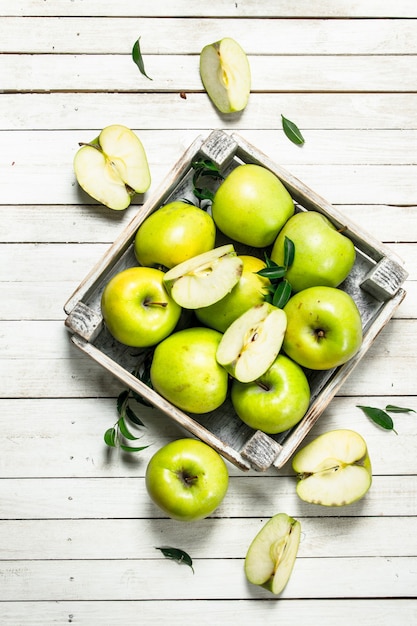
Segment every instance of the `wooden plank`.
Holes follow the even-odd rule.
[[[251,93],[249,103],[243,115],[222,116],[211,106],[206,93],[188,93],[185,100],[179,93],[86,93],[0,93],[0,129],[5,130],[45,130],[45,111],[48,111],[48,128],[62,130],[98,130],[120,119],[127,126],[140,129],[140,134],[147,130],[152,131],[157,141],[162,130],[164,144],[170,142],[171,133],[176,138],[175,130],[181,130],[180,135],[188,136],[190,128],[195,131],[193,136],[208,128],[233,129],[252,133],[258,130],[279,130],[271,145],[280,144],[280,151],[285,150],[287,140],[280,141],[281,128],[280,113],[285,114],[295,120],[303,130],[330,130],[336,133],[339,129],[370,130],[400,130],[405,138],[409,129],[414,129],[417,95],[408,93],[386,93],[382,99],[379,93],[303,93],[301,98],[299,93]],[[401,145],[393,144],[388,152],[401,150]],[[300,151],[293,148],[291,154],[295,156]],[[367,155],[374,154],[371,144]],[[363,136],[360,132],[356,137],[358,141]],[[310,132],[306,137],[310,143]],[[338,145],[339,149],[344,150],[343,145]],[[325,156],[317,154],[317,159]]]
[[[314,91],[350,92],[414,92],[417,79],[417,65],[413,56],[319,55],[315,56],[277,55],[268,57],[267,64],[264,56],[249,56],[252,76],[252,91],[281,92],[292,91],[303,93]],[[44,53],[40,55],[18,54],[8,54],[0,57],[0,73],[2,77],[2,89],[7,92],[60,91],[112,92],[116,91],[140,93],[149,91],[149,81],[139,73],[129,55],[57,55]],[[152,91],[163,92],[203,91],[198,66],[198,57],[184,55],[147,55],[146,72],[153,79]],[[98,72],[97,67],[105,67],[105,71]],[[77,66],[77,74],[72,70]]]
[[[334,0],[316,0],[313,5],[310,0],[301,0],[295,4],[290,0],[283,0],[277,5],[269,0],[245,0],[241,2],[225,4],[224,0],[214,0],[208,4],[195,6],[187,0],[177,0],[174,6],[170,0],[155,0],[150,4],[141,3],[140,8],[136,0],[126,0],[116,5],[110,0],[88,0],[88,15],[103,16],[123,16],[127,17],[148,16],[215,16],[232,17],[237,16],[270,17],[325,17],[329,18],[340,17],[417,17],[417,12],[414,0],[400,0],[394,3],[388,0],[365,0],[353,3],[334,3]],[[84,0],[62,0],[58,3],[53,0],[21,0],[11,3],[7,0],[0,0],[0,16],[86,16]]]
[[[145,63],[148,55],[172,55],[172,33],[175,33],[175,55],[198,55],[205,45],[218,40],[221,33],[225,31],[224,18],[211,19],[200,17],[194,18],[186,17],[162,18],[133,17],[129,19],[112,17],[68,18],[50,18],[42,20],[35,18],[4,18],[2,24],[2,51],[6,53],[101,54],[125,54],[129,51],[141,33],[141,48]],[[376,20],[278,19],[274,15],[273,19],[240,18],[227,20],[227,33],[239,42],[248,55],[266,55],[316,54],[384,54],[415,54],[417,50],[417,26],[413,20],[388,19]],[[95,36],[100,31],[100,37]]]
[[[189,567],[178,576],[178,564],[167,561],[163,558],[146,560],[52,561],[4,561],[0,567],[0,574],[3,580],[2,589],[3,600],[11,601],[56,600],[106,600],[169,599],[230,599],[271,598],[270,592],[258,587],[248,586],[243,571],[243,559],[195,559],[194,564],[195,576]],[[298,559],[289,582],[280,598],[343,598],[347,596],[359,598],[415,597],[417,585],[417,557],[382,557]]]
[[[65,624],[74,622],[82,626],[90,626],[95,622],[115,626],[124,626],[136,623],[139,615],[144,622],[157,624],[167,620],[174,626],[183,626],[185,617],[192,623],[197,623],[202,626],[210,626],[214,623],[232,623],[237,620],[241,626],[251,626],[257,622],[270,626],[276,624],[277,616],[284,623],[298,622],[306,626],[317,626],[318,622],[323,626],[349,626],[353,623],[359,623],[363,626],[391,626],[395,623],[412,624],[416,621],[417,615],[414,599],[337,599],[287,600],[283,598],[256,599],[251,597],[249,600],[203,600],[143,601],[139,600],[125,601],[71,601],[1,602],[0,607],[0,618],[4,626],[45,626],[45,624]]]

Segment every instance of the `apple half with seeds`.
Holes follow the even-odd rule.
[[[328,506],[338,506],[347,505],[361,499],[370,488],[372,480],[372,469],[365,440],[357,432],[347,429],[340,429],[327,432],[319,436],[296,453],[292,462],[292,466],[297,475],[298,481],[296,489],[298,496],[306,502]]]
[[[277,595],[283,591],[291,575],[299,547],[301,532],[301,523],[283,512],[273,516],[262,528],[252,541],[245,558],[244,569],[247,578],[250,583],[261,586]]]
[[[278,308],[267,302],[253,306],[241,315],[228,327],[223,335],[218,347],[216,356],[218,363],[224,367],[229,374],[239,381],[245,383],[254,381],[264,374],[276,359],[282,345],[287,324],[287,317],[283,310]]]
[[[164,276],[164,283],[168,292],[177,304],[186,309],[194,309],[211,305],[226,296],[238,282],[243,270],[243,262],[236,254],[233,244],[227,244],[193,257],[171,268]]]
[[[81,145],[74,158],[74,170],[79,185],[93,198],[109,208],[116,210],[124,210],[129,206],[135,193],[144,193],[149,188],[151,180],[147,157],[141,141],[133,131],[123,125],[112,125],[104,128],[99,135],[92,141]]]
[[[208,95],[218,110],[223,113],[229,113],[241,111],[246,107],[249,98],[251,85],[251,75],[249,62],[246,54],[242,48],[234,39],[226,37],[221,40],[204,47],[200,54],[200,75],[204,86]]]

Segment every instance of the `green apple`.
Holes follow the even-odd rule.
[[[238,166],[228,174],[215,193],[212,204],[212,215],[217,227],[227,236],[235,241],[255,247],[265,247],[273,243],[278,233],[294,212],[294,203],[292,197],[277,176],[265,167],[254,164],[244,164]]]
[[[209,412],[214,410],[222,404],[226,398],[228,387],[228,376],[226,370],[219,365],[216,359],[216,353],[222,334],[212,329],[201,327],[191,327],[176,332],[172,334],[156,346],[150,370],[150,377],[153,388],[162,396],[180,409],[198,414]]]
[[[226,114],[243,110],[247,105],[250,93],[251,83],[251,75],[249,62],[246,54],[242,48],[234,39],[226,37],[219,41],[205,46],[200,53],[200,75],[208,96],[219,111]]]
[[[109,208],[116,210],[123,210],[128,207],[135,193],[144,193],[149,188],[151,180],[147,157],[141,141],[133,131],[123,125],[113,125],[105,127],[96,138],[89,143],[83,144],[74,156],[74,170],[79,185],[92,197]]]
[[[233,406],[240,419],[253,429],[262,431],[269,434],[275,434],[283,432],[291,428],[301,420],[308,409],[310,398],[310,390],[307,378],[302,368],[283,354],[279,354],[276,359],[266,372],[255,381],[248,383],[244,383],[234,380],[231,389],[231,398]]]
[[[284,253],[285,237],[291,239],[295,247],[295,255],[292,264],[286,272],[286,277],[295,292],[314,286],[322,285],[337,287],[349,274],[355,262],[356,254],[353,242],[335,227],[327,217],[315,211],[307,211],[298,213],[290,218],[279,233],[271,253],[271,259],[280,266],[284,265]]]
[[[287,320],[284,311],[267,302],[263,302],[250,308],[233,322],[224,333],[219,344],[216,355],[218,363],[223,366],[230,375],[241,382],[250,382],[255,380],[265,373],[274,361],[280,351],[285,333]]]
[[[243,313],[253,306],[264,302],[267,289],[270,284],[270,280],[261,276],[256,272],[266,267],[265,262],[258,258],[250,255],[238,255],[243,262],[243,270],[240,279],[230,292],[225,297],[213,304],[204,308],[196,309],[195,313],[198,320],[204,324],[221,332],[225,332],[229,325]]]
[[[172,441],[161,448],[153,455],[148,464],[146,471],[145,482],[147,490],[153,502],[170,517],[180,521],[193,521],[206,518],[218,507],[225,497],[228,487],[228,472],[226,464],[220,455],[208,445],[198,440],[189,438]]]
[[[245,558],[244,569],[247,578],[250,583],[263,587],[277,595],[283,591],[292,573],[299,547],[301,532],[301,523],[283,512],[275,515],[265,523],[250,545]]]
[[[171,268],[193,257],[212,249],[215,245],[216,229],[213,219],[207,212],[195,206],[182,201],[173,201],[158,209],[145,219],[139,227],[135,237],[134,246],[135,255],[139,263],[144,266],[160,266]]]
[[[366,443],[362,437],[357,432],[346,429],[327,431],[306,445],[293,457],[292,466],[297,475],[298,480],[296,490],[299,497],[306,502],[328,506],[340,506],[352,503],[363,497],[370,488],[372,480],[372,470]]]
[[[219,300],[232,290],[240,278],[243,268],[243,261],[237,256],[232,244],[226,244],[191,258],[168,270],[164,277],[164,284],[172,297],[182,308],[193,309],[208,306]]]
[[[362,325],[360,313],[352,297],[347,293],[338,288],[322,286],[308,288],[293,295],[283,309],[287,316],[287,326],[283,344],[283,351],[291,358],[303,367],[315,370],[324,370],[333,368],[343,364],[356,354],[362,343]]]
[[[132,267],[119,272],[109,280],[103,291],[101,301],[101,308],[104,320],[109,331],[117,340],[126,345],[140,348],[152,346],[159,342],[170,334],[176,326],[181,314],[181,308],[167,293],[163,284],[164,273],[156,268]]]

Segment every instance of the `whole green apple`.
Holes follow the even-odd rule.
[[[235,411],[242,421],[252,428],[270,434],[280,433],[291,428],[300,421],[308,409],[310,398],[310,389],[306,375],[300,366],[283,354],[279,354],[269,369],[256,381],[248,383],[242,383],[236,380],[232,381],[231,398]]]
[[[264,300],[267,292],[267,288],[270,283],[269,279],[262,277],[256,273],[266,266],[265,262],[258,258],[250,255],[238,255],[243,262],[243,267],[242,274],[238,282],[232,290],[225,297],[209,306],[194,310],[198,320],[207,326],[223,332],[243,313],[256,304],[261,304]]]
[[[314,286],[322,285],[337,287],[349,274],[355,262],[356,254],[353,242],[335,227],[327,217],[315,211],[307,211],[298,213],[290,218],[279,233],[271,253],[271,259],[279,265],[284,265],[284,253],[285,237],[291,239],[295,247],[295,254],[293,262],[286,273],[286,277],[295,292]]]
[[[228,387],[228,375],[225,369],[218,364],[216,358],[216,351],[222,335],[218,332],[212,329],[201,327],[191,327],[176,332],[165,339],[155,349],[150,371],[151,382],[154,389],[167,400],[179,408],[183,410],[198,414],[209,412],[219,407],[225,400]]]
[[[144,266],[162,266],[171,268],[190,258],[212,249],[215,243],[216,229],[212,217],[205,211],[193,205],[180,201],[174,201],[163,206],[147,217],[145,221],[139,227],[135,237],[134,246],[135,255],[139,263]]]
[[[287,327],[283,343],[283,349],[287,355],[303,367],[315,370],[326,370],[343,364],[356,354],[362,343],[362,325],[360,313],[354,301],[350,295],[338,288],[323,286],[317,286],[303,290],[292,296],[284,308],[287,315]]]
[[[169,443],[157,451],[149,461],[146,471],[145,482],[147,490],[151,498],[169,517],[181,521],[193,521],[205,518],[211,514],[220,504],[225,497],[228,487],[228,472],[226,464],[220,455],[208,445],[198,440],[190,439],[180,439]]]
[[[181,314],[181,307],[168,295],[163,284],[164,273],[158,269],[141,267],[131,267],[120,272],[111,278],[104,288],[101,300],[101,308],[104,320],[109,331],[117,340],[126,345],[141,348],[155,345],[170,334],[176,326]]]
[[[292,197],[277,176],[264,167],[254,164],[244,164],[238,166],[228,174],[215,193],[212,204],[212,215],[216,225],[225,235],[236,241],[255,247],[265,247],[273,243],[278,233],[285,223],[294,214],[294,203]]]

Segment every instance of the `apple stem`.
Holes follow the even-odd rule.
[[[145,306],[149,307],[150,306],[156,306],[164,308],[168,306],[168,302],[157,302],[145,300],[144,305]]]
[[[85,146],[89,146],[96,149],[100,152],[102,152],[102,149],[100,145],[99,144],[84,142],[79,142],[79,145],[80,147]]]
[[[348,230],[346,229],[348,229],[346,225],[336,231],[339,233],[342,233],[346,231]]]
[[[255,383],[262,389],[266,391],[270,391],[268,390],[270,389],[268,385],[262,381],[258,380],[256,380]]]

